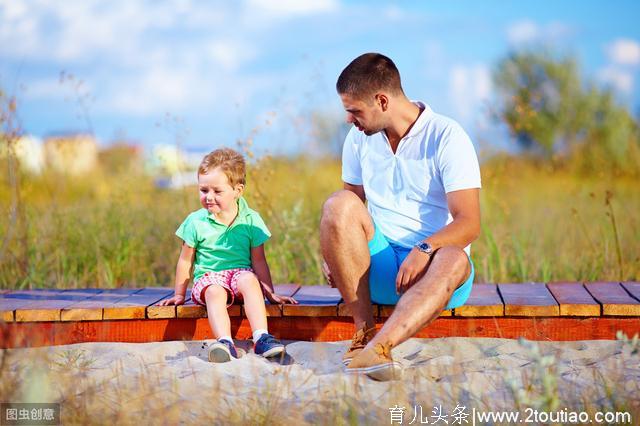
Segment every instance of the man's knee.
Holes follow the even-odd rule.
[[[434,256],[434,261],[441,263],[445,263],[447,268],[456,274],[458,279],[462,280],[466,278],[470,272],[470,266],[467,254],[464,250],[454,246],[444,246],[437,250]]]
[[[330,195],[323,205],[321,221],[321,227],[338,227],[343,224],[349,223],[349,218],[353,219],[353,212],[359,208],[363,208],[363,204],[359,197],[351,191],[347,190],[340,190]]]

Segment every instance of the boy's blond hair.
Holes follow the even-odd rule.
[[[234,187],[238,184],[245,185],[246,169],[245,161],[242,155],[233,149],[227,148],[221,148],[213,151],[206,155],[201,162],[198,169],[198,175],[202,174],[206,174],[212,170],[219,167],[224,172],[228,179],[231,186]]]

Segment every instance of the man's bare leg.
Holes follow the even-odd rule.
[[[456,247],[443,247],[435,253],[425,274],[410,288],[402,295],[393,312],[377,335],[371,340],[367,346],[373,348],[377,343],[388,344],[394,347],[407,340],[425,326],[438,317],[446,306],[457,286],[471,273],[468,258],[464,251]]]
[[[322,254],[329,268],[333,281],[343,297],[346,307],[353,317],[356,329],[374,327],[375,324],[371,304],[368,279],[370,263],[370,256],[367,243],[373,238],[374,230],[373,223],[364,204],[360,198],[352,192],[347,190],[341,190],[331,195],[324,205],[320,227],[320,239]]]

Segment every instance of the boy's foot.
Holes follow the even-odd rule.
[[[220,363],[227,362],[238,358],[238,352],[233,342],[224,339],[222,340],[218,340],[213,343],[209,349],[208,358],[209,362]]]
[[[380,381],[385,381],[399,379],[402,373],[402,369],[401,364],[391,358],[391,345],[387,344],[377,344],[372,348],[368,348],[364,349],[354,357],[346,369],[346,372],[350,374],[365,374],[372,379]]]
[[[263,334],[254,345],[254,353],[262,356],[267,358],[276,356],[280,355],[285,352],[285,346],[277,339],[273,336],[269,334]]]
[[[351,346],[343,356],[342,361],[343,365],[347,366],[355,356],[361,352],[371,339],[375,336],[376,332],[375,326],[369,329],[367,329],[364,327],[356,331],[352,339]]]

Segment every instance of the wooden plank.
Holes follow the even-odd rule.
[[[23,307],[29,304],[32,300],[27,300],[4,298],[0,297],[0,312],[2,320],[6,322],[11,322],[15,320],[15,310]]]
[[[395,308],[395,305],[379,305],[379,315],[378,313],[379,318],[386,318],[390,317],[393,312]],[[440,313],[439,317],[448,317],[452,316],[452,310],[445,310]]]
[[[103,319],[142,319],[146,317],[146,311],[147,307],[166,297],[168,294],[173,294],[174,290],[170,288],[147,287],[116,302],[109,303],[103,307]]]
[[[13,322],[15,318],[14,315],[14,311],[12,310],[0,310],[0,321],[9,322]]]
[[[75,303],[61,310],[61,321],[103,320],[103,310],[105,306],[112,306],[114,302],[117,302],[125,298],[142,290],[142,289],[119,288],[117,289],[105,289],[98,292],[87,292],[93,294],[86,299]]]
[[[504,316],[504,304],[499,294],[497,285],[491,284],[480,283],[478,284],[473,284],[470,296],[464,305],[455,309],[454,315],[465,317],[485,317]]]
[[[146,319],[93,321],[49,322],[32,323],[26,322],[0,323],[0,348],[34,347],[89,342],[150,342],[180,340],[199,340],[212,338],[212,332],[206,318],[194,319],[174,319],[150,320]],[[532,340],[553,341],[598,340],[615,340],[618,329],[629,336],[640,333],[640,321],[633,317],[547,317],[543,318],[527,317],[496,317],[490,318],[447,317],[439,318],[417,333],[415,337],[495,337],[513,339],[523,337]],[[354,332],[353,321],[343,317],[285,317],[271,318],[268,329],[280,339],[315,341],[338,341],[350,339]],[[231,319],[232,336],[239,339],[249,338],[251,330],[246,318],[235,317]],[[383,321],[378,321],[375,327],[380,327]]]
[[[622,282],[621,284],[629,294],[637,300],[640,301],[640,282]]]
[[[207,311],[205,306],[195,304],[190,297],[186,299],[185,304],[176,306],[176,313],[177,318],[207,318]],[[237,306],[238,305],[233,305],[230,307]]]
[[[275,284],[274,287],[275,293],[280,296],[293,297],[299,290],[301,286],[297,284]],[[282,316],[282,305],[272,304],[265,298],[265,304],[266,312],[268,317],[278,317]],[[246,318],[246,314],[244,309],[244,305],[242,305],[242,316]]]
[[[61,317],[61,310],[77,302],[88,298],[93,293],[78,291],[46,291],[26,291],[16,292],[3,296],[8,297],[16,296],[22,298],[27,298],[31,301],[15,310],[15,322],[21,322],[46,321],[60,321]]]
[[[349,311],[346,307],[346,304],[342,300],[338,305],[338,316],[341,317],[351,317],[351,313]],[[371,304],[374,317],[379,317],[380,315],[380,309],[381,305]]]
[[[176,318],[207,318],[207,311],[206,306],[198,305],[193,302],[191,298],[191,289],[188,289],[186,296],[186,301],[184,305],[180,305],[176,307]],[[240,303],[235,303],[228,307],[227,310],[230,317],[239,317],[242,315]]]
[[[584,284],[589,293],[602,305],[602,314],[606,316],[640,316],[640,302],[629,295],[621,285],[617,282],[593,282]]]
[[[164,300],[172,298],[175,293],[171,293],[166,296],[152,305],[147,307],[146,312],[146,317],[150,319],[165,319],[176,318],[177,316],[176,305],[158,306],[158,304]],[[186,295],[185,298],[186,301]]]
[[[584,287],[581,283],[571,282],[556,282],[552,283],[548,283],[547,287],[559,304],[561,316],[594,316],[596,317],[601,315],[601,306]]]
[[[294,296],[299,303],[298,305],[283,305],[283,316],[336,316],[338,312],[337,304],[342,300],[338,289],[330,287],[326,285],[316,285],[312,286],[302,286]]]
[[[559,316],[559,307],[552,295],[543,283],[510,283],[508,284],[498,284],[498,290],[505,306],[505,316]]]

